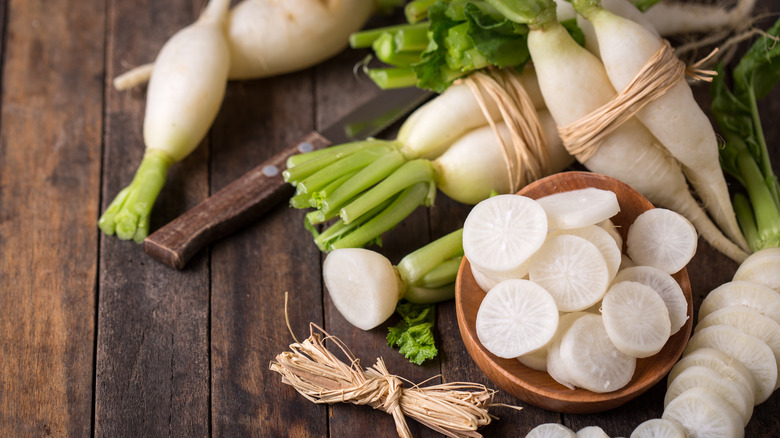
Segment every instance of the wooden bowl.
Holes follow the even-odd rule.
[[[673,275],[681,287],[688,302],[688,319],[683,327],[670,338],[662,350],[654,356],[638,360],[635,373],[632,379],[624,388],[608,393],[596,393],[580,388],[572,390],[558,383],[546,373],[528,368],[515,359],[503,359],[492,354],[478,341],[475,325],[477,311],[486,294],[477,284],[472,274],[469,261],[464,257],[458,273],[455,298],[458,323],[462,338],[470,355],[487,376],[503,390],[528,403],[549,410],[568,413],[592,413],[605,411],[621,405],[633,399],[649,389],[666,375],[680,357],[692,330],[692,299],[689,279],[685,268]],[[654,207],[650,202],[629,186],[613,178],[588,172],[564,172],[539,180],[523,188],[518,194],[535,199],[554,193],[590,187],[611,190],[616,193],[621,210],[612,220],[618,228],[625,242],[627,230],[639,214]]]

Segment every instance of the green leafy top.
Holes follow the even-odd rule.
[[[434,344],[433,328],[435,321],[435,304],[414,304],[403,300],[397,305],[396,312],[403,318],[399,323],[389,329],[387,337],[388,345],[400,347],[399,352],[413,363],[420,365],[426,360],[435,357],[438,352]]]

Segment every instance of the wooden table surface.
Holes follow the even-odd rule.
[[[438,306],[436,335],[440,356],[422,366],[412,365],[385,344],[386,325],[365,333],[346,323],[323,292],[320,253],[302,227],[303,213],[280,205],[256,223],[200,252],[182,272],[173,270],[149,258],[138,245],[102,235],[95,224],[101,211],[130,180],[144,152],[141,135],[146,89],[118,92],[111,87],[111,78],[131,67],[151,61],[167,37],[196,18],[204,0],[141,0],[126,2],[107,0],[0,0],[2,35],[2,94],[0,98],[0,436],[195,436],[396,437],[391,416],[364,406],[311,404],[269,371],[269,362],[293,341],[284,319],[284,293],[289,292],[290,326],[299,339],[306,338],[310,321],[342,339],[367,366],[383,356],[391,372],[417,382],[439,374],[448,381],[471,381],[493,386],[471,360],[460,340],[452,301]],[[173,167],[153,213],[152,230],[157,229],[221,188],[299,136],[324,125],[377,93],[376,87],[352,69],[366,52],[348,51],[309,70],[268,79],[230,83],[222,109],[206,140],[190,157]],[[497,406],[492,412],[500,419],[482,430],[486,436],[521,436],[541,422],[562,422],[575,430],[590,425],[600,425],[610,436],[627,436],[639,422],[662,415],[663,381],[646,394],[621,408],[594,415],[564,415],[539,409],[500,392],[496,401],[524,407],[522,412]],[[421,244],[460,227],[468,208],[439,196],[433,209],[420,209],[385,238],[383,252],[395,261]],[[703,243],[689,268],[697,308],[706,292],[730,279],[737,266]],[[780,430],[780,398],[777,394],[756,408],[746,434],[751,437],[776,435]],[[768,123],[768,138],[776,161],[780,154],[780,126]],[[780,111],[780,92],[761,105],[768,119]],[[760,10],[780,11],[780,2],[760,1]],[[412,422],[414,436],[439,436]]]

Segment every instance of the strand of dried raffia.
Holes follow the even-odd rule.
[[[586,162],[597,150],[603,138],[635,114],[648,103],[676,85],[688,72],[695,78],[707,81],[707,75],[711,75],[715,72],[701,70],[697,68],[689,70],[683,62],[677,58],[667,40],[662,46],[637,74],[628,85],[609,102],[581,119],[567,126],[559,128],[560,137],[566,149],[582,163]]]
[[[502,70],[491,68],[485,72],[479,71],[459,80],[470,87],[482,111],[489,123],[501,147],[507,166],[508,181],[510,182],[510,193],[514,193],[527,184],[549,174],[550,162],[546,139],[534,105],[513,69]],[[497,122],[493,120],[488,107],[488,100],[493,101],[499,110],[503,121],[508,129],[511,140],[508,145],[499,131]]]
[[[476,429],[490,423],[492,419],[488,412],[495,392],[482,385],[470,383],[451,383],[421,387],[417,384],[405,389],[401,378],[388,372],[383,360],[379,358],[373,367],[362,370],[359,362],[338,338],[332,337],[319,327],[312,323],[310,327],[310,338],[290,345],[290,350],[277,355],[276,360],[270,364],[270,369],[282,375],[282,382],[292,386],[307,399],[315,403],[350,403],[358,405],[367,405],[393,415],[399,437],[412,437],[405,418],[409,417],[444,435],[455,438],[482,437]],[[324,346],[325,339],[335,345],[347,358],[346,364]]]

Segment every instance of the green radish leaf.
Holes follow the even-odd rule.
[[[414,304],[403,300],[396,306],[396,311],[403,319],[389,330],[387,337],[388,345],[392,347],[399,347],[399,352],[413,363],[420,365],[426,360],[435,357],[438,352],[435,346],[433,331],[435,320],[435,304]]]
[[[643,12],[647,11],[649,9],[653,6],[661,1],[662,0],[634,0],[630,2],[638,9]]]
[[[733,71],[737,95],[751,91],[754,95],[756,100],[760,100],[771,91],[780,78],[780,42],[776,39],[780,31],[780,19],[767,31],[767,34],[756,40],[740,61]]]

